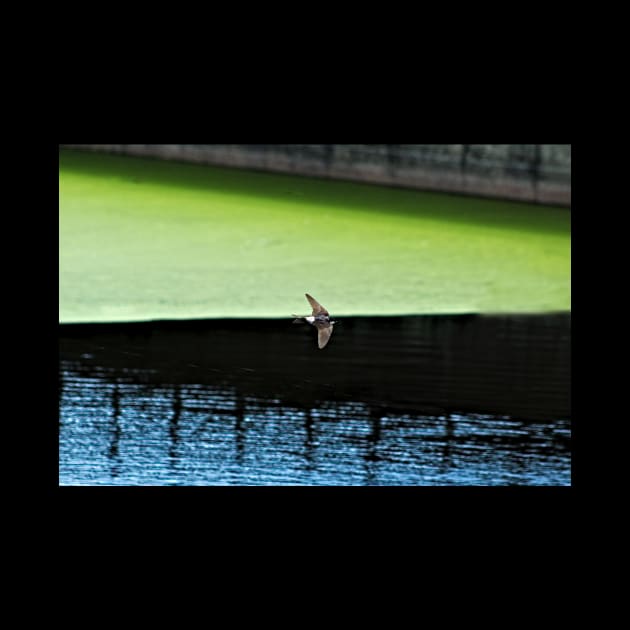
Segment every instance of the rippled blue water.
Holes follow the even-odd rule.
[[[280,400],[265,400],[240,396],[238,390],[199,384],[171,386],[113,380],[105,371],[101,376],[85,376],[65,362],[62,369],[59,481],[60,485],[305,485],[566,485],[570,483],[569,421],[528,422],[490,415],[454,413],[444,416],[432,415],[376,413],[363,402],[325,403],[304,409],[283,404]],[[135,380],[144,375],[130,375],[129,381]]]
[[[291,320],[239,320],[150,323],[60,327],[59,484],[66,485],[567,485],[571,484],[570,415],[570,313],[540,316],[424,316],[389,318],[350,318],[342,322],[325,351],[318,351],[311,327],[292,326]]]

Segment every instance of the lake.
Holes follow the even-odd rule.
[[[279,319],[159,321],[129,324],[68,324],[59,326],[59,485],[69,485],[567,485],[571,485],[571,315],[567,312],[531,315],[440,315],[342,318],[325,350],[317,350],[315,330]]]

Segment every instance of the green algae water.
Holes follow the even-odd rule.
[[[536,312],[570,310],[570,213],[567,209],[421,192],[370,185],[64,150],[60,151],[59,210],[60,244],[59,319],[63,323],[134,321],[157,319],[283,317],[310,311],[303,294],[309,291],[335,315],[401,315],[439,313]]]

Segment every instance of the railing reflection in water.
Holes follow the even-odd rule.
[[[60,484],[188,485],[256,484],[370,485],[419,485],[570,484],[570,421],[534,422],[481,414],[403,415],[361,402],[324,401],[313,407],[288,406],[277,400],[245,396],[235,387],[227,389],[200,384],[165,384],[138,383],[148,375],[131,373],[127,379],[102,372],[99,376],[87,375],[81,366],[64,361],[60,435]]]

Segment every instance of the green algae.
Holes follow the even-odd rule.
[[[61,322],[114,321],[218,317],[284,317],[310,311],[303,294],[310,292],[336,315],[398,315],[424,313],[527,312],[570,310],[570,211],[566,209],[336,181],[64,150],[60,151],[59,209],[60,241],[59,318]]]

